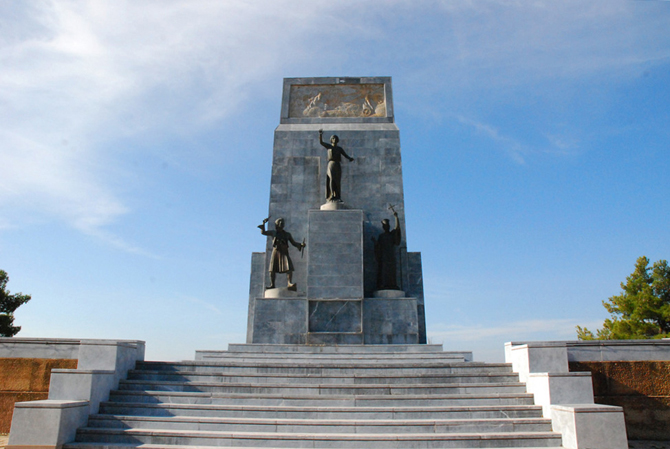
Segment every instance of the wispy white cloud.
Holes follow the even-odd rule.
[[[578,319],[537,319],[488,325],[467,326],[463,325],[433,324],[429,332],[429,336],[433,341],[440,342],[452,341],[473,342],[496,339],[507,341],[520,340],[544,340],[548,339],[557,340],[572,340],[576,339],[575,325],[580,324]],[[590,322],[585,324],[590,328],[596,328],[603,323]]]
[[[448,22],[451,35],[445,34],[452,44],[444,49],[442,54],[453,53],[462,63],[454,69],[467,71],[470,76],[485,75],[488,83],[493,87],[503,83],[522,84],[556,78],[592,76],[606,70],[611,74],[611,68],[624,68],[664,60],[670,57],[667,39],[659,41],[658,34],[666,19],[662,13],[667,11],[666,5],[620,0],[599,0],[586,3],[578,0],[556,1],[504,0],[488,0],[473,2],[456,2],[445,0],[439,4],[452,21]],[[628,76],[627,72],[619,70],[619,76]]]
[[[156,3],[83,1],[47,2],[16,5],[16,12],[0,11],[2,24],[11,23],[11,32],[0,43],[0,157],[0,208],[11,221],[21,223],[28,215],[59,219],[79,230],[101,238],[119,248],[134,252],[143,251],[102,229],[131,211],[116,185],[120,175],[116,156],[127,150],[109,144],[125,136],[143,139],[162,134],[183,134],[208,125],[236,111],[258,81],[276,71],[301,52],[285,52],[291,36],[313,26],[317,7],[296,8],[277,3],[171,1]],[[192,154],[185,152],[176,159],[191,160]]]
[[[456,117],[459,122],[473,128],[478,132],[485,135],[500,144],[512,159],[518,163],[523,164],[525,163],[524,154],[529,152],[529,150],[516,140],[501,134],[500,131],[490,125],[465,117],[461,115],[457,115]]]
[[[189,296],[182,298],[189,302],[197,305],[205,309],[215,313],[217,314],[221,314],[221,310],[219,308],[212,304],[199,298]]]
[[[388,71],[425,88],[426,96],[490,94],[501,87],[533,85],[548,79],[590,77],[606,69],[625,77],[641,66],[670,58],[667,42],[657,40],[667,23],[652,7],[622,0],[580,1],[513,1],[442,2],[426,4],[398,0],[380,5],[350,1],[334,2],[176,0],[155,2],[69,0],[12,3],[0,8],[0,67],[0,210],[12,224],[36,215],[59,220],[92,235],[111,235],[111,231],[99,232],[132,211],[126,196],[133,186],[118,187],[125,174],[117,159],[129,149],[114,144],[125,136],[141,141],[195,133],[241,111],[254,109],[253,101],[263,97],[261,90],[275,89],[281,76]],[[518,164],[525,162],[529,146],[511,137],[505,129],[462,116],[462,122],[498,142]],[[197,159],[188,151],[161,149],[161,156],[184,162]],[[554,140],[555,151],[568,151],[566,141]],[[122,243],[116,246],[135,252],[133,244]],[[446,104],[446,108],[458,112],[458,105]]]

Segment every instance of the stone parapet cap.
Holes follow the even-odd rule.
[[[539,341],[517,342],[506,342],[504,346],[521,347],[519,346],[536,347],[560,347],[564,346],[569,347],[600,346],[666,346],[670,347],[670,338],[666,338],[662,339],[638,340],[595,340],[551,341]]]
[[[86,345],[114,346],[136,347],[139,345],[144,345],[146,341],[138,340],[118,340],[96,339],[82,339],[79,344]]]
[[[122,340],[100,339],[81,339],[59,338],[54,338],[6,337],[0,337],[0,345],[7,344],[7,343],[16,345],[27,344],[58,345],[72,345],[87,344],[110,345],[131,345],[144,344],[145,342],[141,340]]]
[[[567,342],[561,341],[533,341],[531,342],[509,342],[505,343],[505,347],[511,347],[512,350],[520,349],[525,348],[546,348],[561,347],[565,347]]]
[[[580,371],[578,372],[540,372],[528,373],[529,378],[530,377],[587,377],[591,376],[591,372]]]
[[[22,402],[18,402],[14,404],[15,408],[45,408],[58,409],[88,406],[90,401],[82,400],[56,400],[48,399],[46,400],[42,400]]]
[[[82,341],[80,339],[52,338],[36,338],[14,337],[0,337],[0,345],[7,343],[16,344],[43,344],[47,345],[52,344],[67,345],[78,344]]]
[[[606,405],[598,404],[553,404],[551,406],[552,410],[564,411],[568,412],[581,413],[622,413],[624,408],[617,406]]]
[[[112,375],[116,374],[114,370],[109,370],[87,369],[52,369],[51,372],[54,373],[77,374],[91,374]]]

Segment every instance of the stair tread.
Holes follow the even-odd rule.
[[[271,407],[271,410],[284,411],[290,410],[301,411],[331,411],[348,412],[365,411],[369,412],[382,411],[394,411],[398,412],[417,411],[430,411],[434,412],[445,411],[477,411],[500,410],[533,410],[540,411],[542,406],[530,405],[490,405],[468,406],[421,406],[411,407],[407,406],[393,407],[374,407],[366,406],[354,407],[330,406],[326,407],[308,406],[283,406],[279,405]],[[155,403],[133,402],[118,402],[108,401],[100,404],[104,406],[141,407],[162,408],[205,408],[220,409],[243,410],[260,410],[269,411],[267,406],[243,405],[199,404],[175,403]]]
[[[274,439],[353,440],[440,440],[467,439],[510,439],[515,438],[519,439],[542,438],[560,438],[560,434],[551,431],[505,432],[450,433],[385,433],[381,434],[369,433],[308,433],[298,432],[294,433],[286,432],[263,432],[229,431],[184,430],[174,429],[130,429],[83,427],[77,431],[81,433],[99,433],[123,435],[135,435],[142,434],[172,436],[197,436],[219,438],[265,438]]]
[[[213,422],[283,424],[312,424],[316,425],[333,424],[352,425],[363,424],[367,426],[371,426],[378,425],[382,426],[407,424],[433,424],[437,423],[444,424],[467,423],[492,423],[496,422],[507,423],[511,422],[518,423],[536,423],[540,422],[545,423],[551,421],[545,418],[494,418],[472,419],[362,419],[316,419],[304,418],[300,419],[290,418],[247,418],[225,417],[195,417],[173,416],[165,417],[111,414],[99,414],[95,415],[91,415],[89,419],[100,420],[111,419],[128,420],[156,421]]]
[[[275,362],[269,363],[266,359],[260,358],[257,360],[251,360],[247,362],[201,360],[175,362],[160,362],[148,361],[138,362],[138,366],[146,366],[150,365],[179,367],[180,366],[210,366],[217,367],[226,366],[245,365],[273,367],[274,366],[287,366],[291,367],[300,366],[323,366],[323,363],[329,361],[322,359],[314,359],[314,363],[306,363],[302,361],[303,364],[292,362],[289,357],[286,362]],[[396,359],[399,363],[389,364],[389,366],[398,365],[403,365],[411,368],[428,366],[443,367],[447,366],[458,367],[465,367],[473,369],[480,368],[511,368],[511,364],[505,363],[495,363],[452,361],[448,362],[426,361],[419,361],[419,366],[415,366],[414,361],[403,359]],[[354,366],[363,366],[358,363],[347,364],[350,358],[344,358],[341,360],[331,360],[333,365]],[[374,358],[367,357],[360,360],[372,367],[379,367],[384,365],[380,363],[374,363]]]
[[[224,372],[184,371],[148,370],[141,369],[137,370],[130,370],[129,374],[173,375],[177,376],[182,375],[207,376],[236,377],[257,377],[261,378],[265,377],[274,378],[334,378],[338,379],[397,378],[406,378],[408,374],[341,374],[285,373],[252,373],[244,374]],[[511,372],[494,372],[472,373],[418,373],[411,376],[417,378],[450,377],[514,377],[519,376],[515,373]]]
[[[505,398],[524,397],[531,398],[534,396],[529,393],[488,393],[448,394],[438,395],[434,394],[426,395],[354,395],[350,394],[336,395],[300,395],[245,393],[200,392],[186,392],[154,390],[115,390],[110,394],[147,395],[165,395],[184,396],[205,397],[224,398],[228,397],[233,398],[259,398],[282,399],[364,399],[427,399],[425,398],[436,399],[473,398]]]
[[[146,449],[212,449],[212,446],[171,445],[164,444],[120,443],[115,443],[75,442],[63,444],[63,449],[88,449],[86,448],[95,449],[129,448]],[[249,446],[244,446],[244,449],[286,449],[286,447]],[[523,446],[523,449],[547,449],[549,446]],[[240,446],[215,446],[219,449],[240,449]],[[519,447],[496,446],[496,449],[519,449]],[[452,449],[474,449],[471,447],[465,447],[459,448],[453,447]],[[550,446],[557,449],[561,449],[561,446]]]
[[[468,383],[447,383],[403,384],[382,383],[358,384],[331,384],[327,383],[321,384],[308,384],[276,383],[270,384],[246,382],[216,382],[192,381],[184,380],[182,381],[158,380],[128,379],[126,380],[121,380],[121,384],[156,384],[179,385],[210,386],[243,387],[274,388],[291,388],[295,389],[302,388],[322,388],[326,389],[349,388],[357,389],[372,388],[391,388],[395,389],[404,388],[450,388],[473,387],[524,387],[523,383],[518,382],[478,383],[474,382]]]
[[[368,352],[344,348],[326,348],[336,353],[320,352],[319,348],[301,349],[294,353],[290,347],[274,348],[258,347],[252,353],[236,352],[199,351],[200,360],[176,362],[140,362],[100,406],[100,413],[89,417],[89,426],[78,429],[77,442],[64,445],[64,449],[162,448],[177,449],[210,449],[216,447],[258,448],[325,447],[357,448],[468,447],[496,447],[500,449],[516,447],[561,447],[561,435],[551,431],[551,421],[542,416],[542,408],[535,405],[509,364],[463,361],[465,354],[393,352],[385,348]]]

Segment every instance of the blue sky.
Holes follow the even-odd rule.
[[[600,302],[615,294],[640,255],[654,260],[670,258],[670,31],[670,2],[621,0],[411,1],[114,1],[0,1],[0,267],[10,274],[9,290],[32,294],[33,300],[16,312],[21,337],[121,338],[147,340],[147,359],[192,359],[195,349],[220,349],[245,339],[251,252],[265,248],[256,226],[267,215],[273,134],[279,122],[282,78],[309,76],[391,76],[403,156],[408,250],[422,252],[429,340],[451,350],[473,350],[477,360],[502,361],[504,341],[575,339],[574,325],[599,326],[607,315]]]

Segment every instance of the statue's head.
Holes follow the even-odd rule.
[[[382,227],[385,232],[389,232],[390,228],[390,223],[388,219],[384,219],[380,222],[382,223]]]
[[[331,142],[331,144],[336,145],[339,141],[339,137],[337,135],[333,135],[330,140]]]
[[[277,218],[279,219],[275,220],[275,225],[276,229],[283,229],[284,227],[285,222],[283,218]]]

